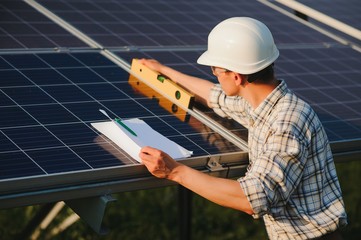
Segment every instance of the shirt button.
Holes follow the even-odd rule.
[[[249,120],[249,124],[252,128],[254,124],[254,120],[250,118]]]

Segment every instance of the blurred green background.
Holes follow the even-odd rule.
[[[40,232],[38,239],[75,239],[79,240],[108,239],[128,239],[132,240],[145,239],[180,239],[179,225],[178,186],[112,194],[118,200],[109,204],[103,222],[109,230],[108,234],[102,236],[96,233],[81,219],[57,234],[51,235],[52,231],[69,216],[74,213],[71,209],[65,206],[47,228]],[[196,240],[267,239],[267,235],[262,220],[256,220],[244,213],[222,207],[212,203],[192,193],[191,239]],[[360,239],[361,233],[361,193],[360,189],[361,179],[361,161],[338,163],[336,165],[343,193],[349,220],[349,225],[341,231],[343,236],[346,240]],[[41,206],[24,207],[0,210],[0,239],[4,240],[13,239],[18,239],[31,219],[36,215]]]

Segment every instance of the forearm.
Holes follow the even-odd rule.
[[[197,101],[201,101],[205,104],[209,105],[208,99],[211,88],[215,85],[211,82],[207,80],[195,77],[185,74],[182,73],[174,69],[164,65],[162,65],[160,69],[160,72],[164,75],[171,79],[185,88],[189,91],[196,95]]]
[[[213,177],[204,173],[198,171],[184,165],[179,164],[173,169],[167,178],[178,183],[203,197],[217,204],[227,207],[242,211],[248,214],[253,214],[253,211],[239,183],[235,180],[220,178]]]

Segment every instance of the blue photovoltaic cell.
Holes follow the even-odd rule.
[[[32,104],[34,104],[55,103],[55,100],[53,99],[39,88],[40,87],[34,86],[25,86],[27,87],[8,88],[4,88],[3,91],[9,98],[14,100],[17,103],[21,105]]]
[[[2,71],[2,79],[0,82],[0,87],[19,86],[26,86],[30,84],[30,83],[27,78],[22,75],[22,74],[15,70],[11,70],[13,69],[9,70],[6,70]]]
[[[57,125],[51,125],[47,126],[47,129],[59,140],[68,146],[75,145],[80,145],[87,144],[89,143],[89,139],[93,139],[97,137],[97,133],[89,130],[88,126],[82,123],[73,123],[75,124]]]
[[[40,126],[33,126],[35,127],[19,128],[15,128],[3,129],[3,133],[14,142],[15,142],[18,147],[23,150],[36,149],[40,146],[43,148],[58,147],[63,145],[59,140],[48,131],[44,128]],[[33,137],[36,136],[36,138]]]
[[[35,150],[30,150],[25,152],[48,174],[57,173],[61,173],[73,171],[91,169],[91,166],[89,165],[74,152],[67,147],[63,147],[59,148],[50,148]]]
[[[1,170],[5,173],[0,175],[0,180],[36,175],[84,171],[99,168],[113,167],[127,164],[133,165],[137,163],[119,149],[112,146],[110,142],[90,126],[90,122],[104,121],[108,120],[97,110],[102,108],[107,110],[110,115],[125,118],[141,118],[156,130],[190,150],[194,152],[194,156],[206,156],[213,154],[239,152],[239,148],[230,143],[192,117],[185,118],[183,113],[173,113],[159,105],[159,99],[150,98],[142,94],[128,83],[129,74],[103,56],[98,53],[61,53],[47,54],[3,54],[0,59],[5,63],[0,71],[0,78],[9,76],[9,72],[15,72],[19,75],[14,75],[12,84],[1,85],[0,91],[2,102],[0,109],[2,116],[0,120],[0,133],[2,144],[0,151],[1,158],[19,162],[19,172],[12,169]],[[48,73],[56,78],[42,76],[41,72]],[[208,136],[216,136],[218,142],[212,141]],[[6,163],[3,168],[16,166]],[[222,140],[227,145],[220,146]]]
[[[30,125],[35,125],[38,123],[25,112],[21,107],[17,106],[2,106],[1,110],[0,127],[1,128],[14,127],[18,127]]]
[[[69,122],[75,122],[79,120],[70,112],[66,109],[60,105],[54,104],[43,104],[41,105],[32,105],[24,106],[25,111],[31,116],[40,124],[57,124]]]
[[[105,152],[103,148],[99,145],[98,145],[92,144],[94,145],[80,145],[71,147],[73,151],[77,153],[77,155],[90,165],[95,168],[100,168],[113,167],[121,165],[121,162],[118,160],[110,153]]]
[[[14,152],[10,152],[0,153],[1,159],[1,165],[0,172],[1,180],[6,179],[16,178],[19,177],[36,176],[45,175],[45,172],[33,161],[26,155],[22,152],[18,151]]]
[[[19,0],[2,0],[0,3],[0,14],[1,18],[0,25],[0,49],[18,49],[41,48],[70,47],[87,47],[87,45],[67,31],[24,2]]]
[[[0,150],[1,152],[12,151],[17,150],[17,149],[16,145],[9,140],[4,134],[0,133],[0,143],[1,141]]]
[[[71,103],[72,102],[81,102],[90,101],[93,99],[76,86],[72,85],[65,85],[63,86],[46,86],[42,87],[43,90],[58,102],[66,103],[67,102]]]

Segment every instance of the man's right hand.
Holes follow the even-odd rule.
[[[139,60],[141,64],[142,64],[151,69],[160,73],[162,73],[161,70],[164,65],[157,61],[158,60],[152,59],[146,59],[144,58]]]

